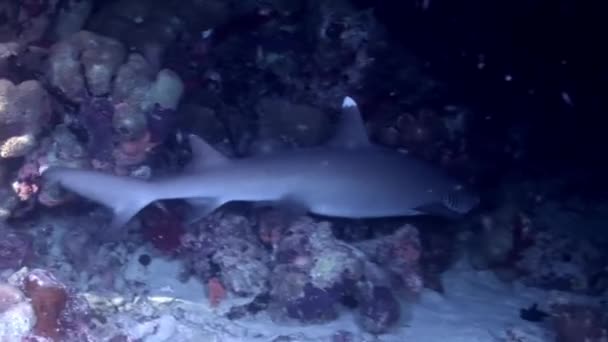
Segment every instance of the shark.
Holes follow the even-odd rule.
[[[114,214],[109,228],[120,228],[129,222],[141,209],[155,201],[181,199],[191,204],[196,218],[202,218],[228,202],[237,201],[274,204],[289,203],[311,214],[332,217],[359,219],[435,214],[439,212],[464,215],[477,206],[480,197],[461,182],[451,177],[440,168],[413,156],[371,142],[358,104],[349,96],[343,99],[340,118],[334,136],[324,145],[238,158],[228,158],[198,136],[188,135],[193,158],[181,173],[145,180],[127,176],[119,176],[99,171],[61,167],[50,167],[42,173],[47,182],[57,183],[63,188],[111,209]]]

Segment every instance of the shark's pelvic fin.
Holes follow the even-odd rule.
[[[151,202],[143,202],[131,201],[133,202],[121,203],[122,204],[112,206],[113,216],[112,220],[108,228],[110,232],[116,232],[125,225],[142,209]]]
[[[191,207],[191,211],[185,221],[189,224],[195,223],[199,221],[210,214],[218,208],[224,204],[224,203],[216,199],[210,198],[195,198],[189,199],[187,201]]]
[[[189,140],[192,151],[192,160],[185,169],[189,172],[201,171],[209,167],[224,164],[229,162],[229,159],[201,138],[193,134],[189,134]]]
[[[336,133],[330,142],[330,146],[346,148],[359,148],[371,145],[364,122],[357,104],[352,98],[348,96],[344,98],[342,105],[342,114],[338,124]]]

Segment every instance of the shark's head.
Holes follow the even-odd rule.
[[[470,189],[461,185],[455,186],[449,191],[444,195],[441,201],[443,206],[452,211],[458,214],[465,214],[474,209],[479,204],[480,200],[479,196]]]

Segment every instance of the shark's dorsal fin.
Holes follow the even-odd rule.
[[[189,134],[189,140],[192,151],[192,159],[186,167],[187,171],[199,171],[209,167],[223,164],[229,162],[229,159],[201,138],[193,134]]]
[[[350,148],[357,148],[371,145],[368,137],[366,128],[358,106],[356,102],[352,98],[348,96],[344,98],[342,105],[342,112],[337,129],[336,134],[330,142],[330,145],[335,147]]]

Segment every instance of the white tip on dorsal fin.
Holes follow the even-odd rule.
[[[214,148],[201,138],[193,134],[189,134],[189,140],[192,151],[192,161],[186,166],[187,171],[196,171],[203,170],[208,167],[225,163],[229,161],[223,154]]]
[[[343,99],[342,108],[342,112],[337,129],[336,133],[330,144],[336,147],[355,148],[369,146],[370,142],[368,137],[366,128],[357,103],[351,97],[347,96]]]

